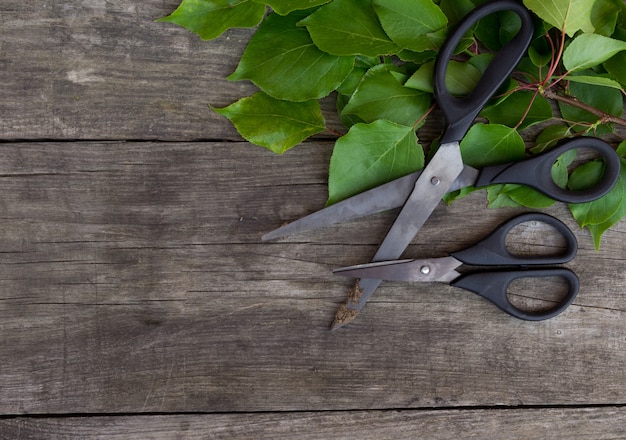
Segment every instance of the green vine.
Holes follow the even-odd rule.
[[[424,167],[430,150],[419,143],[420,128],[436,113],[432,82],[434,59],[451,26],[484,0],[184,0],[172,14],[159,20],[179,24],[206,40],[216,38],[232,27],[257,27],[229,81],[251,81],[261,90],[226,107],[212,109],[230,120],[247,141],[281,154],[314,135],[324,132],[337,136],[329,170],[329,204]],[[504,89],[487,105],[460,145],[465,163],[477,167],[517,160],[549,149],[562,139],[574,136],[615,136],[617,126],[626,127],[623,116],[626,81],[626,6],[622,0],[523,0],[536,17],[536,33],[529,51]],[[463,40],[447,72],[448,89],[456,95],[470,93],[495,53],[519,30],[519,19],[514,13],[502,12],[482,19]],[[578,224],[589,229],[598,250],[602,234],[626,215],[626,171],[622,172],[615,189],[598,201],[568,206]],[[547,207],[555,202],[529,188],[518,185],[494,185],[487,189],[488,207],[523,206],[538,209]],[[591,186],[601,176],[604,164],[598,159],[571,170],[575,157],[564,155],[553,165],[553,178],[560,186],[578,189]],[[336,98],[338,115],[347,130],[343,133],[326,126],[319,100],[330,95]],[[446,196],[450,203],[475,189],[471,188]],[[626,162],[626,140],[615,147]],[[536,132],[530,149],[524,142]]]

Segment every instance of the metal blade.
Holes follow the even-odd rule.
[[[442,258],[397,260],[370,263],[341,268],[334,270],[333,273],[343,276],[358,278],[373,278],[392,281],[423,282],[443,282],[450,283],[460,275],[455,269],[463,264],[462,262],[453,257],[440,257]]]
[[[261,240],[266,241],[301,232],[315,229],[385,211],[403,206],[409,196],[413,190],[416,182],[423,171],[417,171],[337,203],[269,232],[263,236]],[[447,192],[451,192],[475,184],[479,171],[469,166],[464,166],[463,171]]]
[[[418,171],[405,176],[364,192],[328,207],[281,227],[266,234],[262,237],[263,242],[287,235],[331,225],[343,221],[349,220],[399,207],[405,203],[422,171]]]
[[[442,197],[446,193],[463,170],[463,165],[458,141],[441,145],[416,182],[413,190],[371,262],[398,259],[436,207]],[[360,280],[353,290],[345,304],[341,306],[337,313],[331,329],[334,330],[343,326],[353,320],[374,292],[380,283],[380,279],[365,278]]]

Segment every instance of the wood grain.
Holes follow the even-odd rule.
[[[43,438],[57,440],[72,438],[113,440],[126,439],[131,435],[138,438],[193,439],[301,439],[305,440],[348,439],[376,440],[385,439],[448,439],[452,438],[493,439],[529,439],[611,440],[626,437],[626,412],[620,407],[581,409],[525,409],[422,411],[372,411],[270,414],[225,414],[207,415],[137,416],[131,417],[109,416],[95,418],[37,419],[19,418],[0,421],[1,438]]]
[[[438,285],[415,286],[386,282],[352,326],[334,333],[327,331],[336,308],[346,297],[351,281],[333,277],[330,268],[369,260],[394,215],[388,213],[271,243],[260,243],[262,233],[323,204],[325,193],[325,164],[330,144],[309,144],[298,153],[280,158],[246,144],[81,143],[1,144],[0,175],[3,227],[0,232],[0,331],[3,335],[0,404],[2,414],[30,414],[170,412],[294,411],[510,405],[622,404],[626,389],[625,352],[623,224],[618,225],[606,238],[602,253],[596,253],[586,232],[577,231],[581,248],[571,267],[578,272],[583,288],[573,307],[557,318],[541,323],[518,322],[473,295]],[[451,206],[440,205],[407,253],[415,257],[441,255],[475,241],[516,210],[485,210],[484,194],[478,193]],[[562,205],[549,210],[574,226]],[[242,163],[261,165],[240,173]]]
[[[252,30],[232,30],[218,41],[204,42],[180,27],[153,21],[173,11],[179,1],[79,0],[56,2],[4,0],[0,6],[0,390],[0,438],[362,438],[624,438],[626,391],[625,222],[607,232],[597,253],[588,232],[579,229],[562,203],[547,209],[575,230],[581,250],[569,265],[581,278],[581,291],[571,308],[555,319],[533,324],[512,319],[475,295],[446,286],[384,283],[352,325],[331,334],[327,329],[353,281],[333,276],[331,268],[369,261],[395,217],[393,211],[264,244],[262,234],[324,206],[332,139],[320,137],[280,157],[243,142],[229,122],[212,113],[207,105],[224,106],[256,90],[250,83],[224,80],[234,70]],[[520,210],[487,210],[484,191],[447,206],[441,203],[404,255],[414,257],[442,256],[473,243]],[[549,251],[561,245],[536,224],[517,229],[509,244],[525,253],[529,242]],[[512,287],[515,301],[546,305],[556,286],[521,283]],[[330,98],[322,104],[330,127],[339,129]],[[434,121],[419,132],[426,144],[440,129]]]
[[[162,1],[150,0],[142,1],[140,5],[130,1],[52,2],[7,0],[3,2],[0,35],[0,139],[159,139],[176,140],[209,139],[240,139],[228,121],[211,112],[208,105],[224,106],[252,93],[253,85],[245,82],[229,82],[224,78],[234,70],[252,30],[231,30],[221,41],[205,42],[180,27],[154,21],[173,11],[179,3],[175,0]]]

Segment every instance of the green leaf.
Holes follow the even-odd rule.
[[[341,115],[353,115],[366,122],[372,122],[378,119],[386,119],[402,125],[413,126],[429,109],[431,102],[431,98],[428,94],[403,86],[390,70],[396,68],[392,65],[380,65],[369,70],[360,83],[358,87],[343,110]]]
[[[526,7],[538,15],[541,19],[560,30],[564,30],[569,36],[573,36],[577,31],[581,30],[587,33],[592,33],[596,32],[608,35],[612,34],[611,26],[614,28],[619,10],[618,6],[611,0],[523,0]]]
[[[533,189],[523,185],[513,184],[507,184],[503,185],[495,185],[488,188],[488,208],[513,207],[517,207],[521,206],[533,209],[542,209],[553,205],[556,201]]]
[[[626,86],[626,52],[621,52],[616,55],[604,63],[605,69],[616,79],[623,85]]]
[[[448,65],[446,72],[446,85],[448,90],[452,95],[459,96],[468,95],[475,87],[482,75],[481,71],[469,62],[462,62],[451,60]],[[423,65],[409,78],[405,84],[406,87],[417,89],[432,94],[434,91],[434,61]]]
[[[448,20],[439,7],[430,0],[373,0],[373,5],[384,30],[394,43],[403,48],[417,52],[437,48],[445,34]],[[418,37],[432,36],[431,38],[422,39]]]
[[[511,11],[501,11],[487,16],[481,19],[475,27],[474,33],[477,39],[483,43],[487,48],[493,51],[498,51],[514,36],[518,34],[521,25],[521,21],[518,15]]]
[[[424,166],[424,155],[412,127],[399,125],[388,121],[380,120],[369,124],[357,124],[350,129],[349,133],[337,141],[331,158],[329,174],[329,194],[328,205],[332,204],[359,193],[420,169]]]
[[[581,34],[575,38],[565,50],[563,54],[563,63],[565,68],[570,72],[578,71],[594,67],[608,60],[619,52],[626,50],[626,42],[610,38],[595,34]]]
[[[504,163],[522,160],[525,156],[525,143],[519,134],[515,129],[501,125],[495,124],[483,124],[479,123],[473,125],[463,139],[460,144],[461,151],[464,163],[470,166],[478,168]]]
[[[471,0],[440,0],[439,6],[449,20],[449,24],[453,25],[457,23],[463,19],[469,12],[475,8],[475,6]]]
[[[201,39],[208,40],[216,38],[228,29],[236,27],[254,27],[260,23],[266,11],[265,5],[246,0],[183,0],[172,14],[156,21],[175,23],[198,35]]]
[[[544,98],[529,91],[521,91],[512,94],[505,100],[500,102],[495,105],[487,107],[482,111],[482,115],[486,117],[491,123],[501,124],[522,129],[549,120],[553,118],[553,112],[550,103]]]
[[[570,136],[572,131],[569,127],[562,125],[552,125],[545,128],[537,137],[535,141],[535,144],[530,151],[534,154],[540,154],[556,145],[561,140]]]
[[[530,59],[535,66],[539,67],[543,67],[549,64],[552,59],[552,54],[548,52],[544,52],[540,51],[534,46],[530,46],[528,50],[528,54]]]
[[[235,72],[227,78],[231,80],[250,80],[270,96],[291,101],[304,101],[324,97],[341,85],[354,66],[354,57],[341,57],[328,54],[318,49],[314,44],[305,28],[299,27],[295,24],[307,15],[306,11],[298,11],[286,16],[272,14],[263,22],[250,41]]]
[[[614,188],[606,195],[598,200],[582,204],[570,204],[569,208],[573,216],[581,227],[586,227],[591,232],[596,250],[599,250],[602,235],[611,227],[623,219],[626,215],[626,168],[622,159],[622,166],[619,178]],[[588,187],[594,179],[599,179],[597,169],[604,164],[596,162],[592,162],[594,170],[584,170],[578,173],[576,172],[585,166],[584,165],[575,170],[570,179],[570,183],[578,184],[577,179],[582,180],[581,185]]]
[[[507,194],[507,188],[504,187],[507,185],[493,185],[487,188],[487,193],[488,207],[494,209],[499,208],[510,207],[514,207],[519,208],[520,204],[511,199]]]
[[[626,159],[626,140],[624,141],[622,141],[616,150],[617,153],[622,159]]]
[[[613,216],[623,201],[623,199],[626,194],[622,193],[618,194],[609,192],[606,196],[591,202],[570,205],[570,210],[581,227],[603,223]],[[605,163],[598,161],[593,161],[582,165],[573,171],[567,186],[573,191],[587,189],[594,186],[599,181],[603,174],[605,167]]]
[[[591,20],[595,29],[594,32],[605,36],[610,36],[614,33],[620,12],[624,6],[623,0],[596,0],[591,12]]]
[[[338,93],[348,96],[348,97],[352,95],[356,90],[363,78],[370,69],[366,67],[362,67],[356,66],[345,79],[341,85],[337,89]]]
[[[254,2],[267,5],[273,9],[276,12],[281,15],[286,15],[294,11],[299,10],[303,10],[311,8],[327,3],[332,0],[262,0],[253,0]]]
[[[215,112],[229,119],[245,139],[254,144],[265,147],[276,153],[281,154],[309,137],[326,129],[319,102],[314,100],[300,103],[291,102],[275,99],[262,92],[258,92],[250,97],[244,98],[225,108],[212,108]]]
[[[570,83],[570,94],[575,97],[580,101],[607,114],[617,116],[621,116],[623,111],[623,95],[619,90],[606,87],[600,87],[592,85],[580,83]],[[575,107],[560,103],[559,105],[563,118],[568,121],[595,124],[599,122],[599,117],[589,112]],[[604,132],[607,132],[606,126]]]
[[[435,59],[437,55],[437,51],[434,50],[421,52],[416,52],[405,50],[401,50],[396,56],[402,61],[414,63],[416,65],[420,65],[427,62],[431,61]]]
[[[322,50],[328,53],[339,56],[356,55],[375,56],[395,53],[400,49],[389,38],[383,30],[372,5],[371,0],[333,0],[332,2],[321,7],[315,12],[298,24],[306,26],[315,44]]]
[[[551,173],[553,181],[561,188],[565,189],[567,186],[569,178],[569,166],[573,163],[577,156],[577,152],[575,148],[567,151],[557,158],[551,169]]]
[[[613,79],[604,76],[596,75],[598,76],[584,75],[569,75],[565,78],[569,81],[591,85],[613,88],[624,92],[624,89],[620,83]]]

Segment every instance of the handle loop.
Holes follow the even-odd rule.
[[[523,320],[532,321],[546,320],[556,316],[569,307],[575,298],[579,290],[579,278],[571,271],[564,268],[545,269],[473,273],[462,276],[450,284],[476,293],[488,300],[510,315]],[[510,302],[507,293],[508,287],[512,281],[521,278],[539,278],[542,277],[560,277],[568,283],[568,291],[565,297],[554,307],[544,311],[529,311],[518,308]]]
[[[498,226],[489,236],[471,247],[450,255],[468,265],[498,266],[509,265],[536,265],[559,264],[568,262],[576,255],[578,247],[577,239],[571,230],[559,220],[549,215],[541,213],[527,213],[515,217]],[[535,221],[547,224],[553,227],[565,238],[567,245],[565,251],[559,255],[533,256],[519,256],[511,254],[506,247],[506,237],[515,226],[530,221]]]
[[[435,62],[434,77],[434,95],[442,110],[448,125],[441,140],[442,144],[461,140],[481,109],[506,80],[525,53],[530,43],[534,33],[534,23],[529,11],[519,2],[512,0],[498,0],[480,6],[469,13],[457,26],[442,47]],[[458,98],[450,94],[447,89],[445,80],[448,63],[463,36],[483,17],[499,11],[513,11],[520,17],[522,22],[520,32],[500,50],[489,65],[474,90],[466,97]]]
[[[555,200],[567,203],[582,203],[595,200],[607,194],[617,182],[621,169],[621,161],[615,150],[608,143],[596,138],[582,137],[567,140],[546,153],[527,160],[484,168],[480,173],[474,185],[478,187],[502,183],[522,184],[533,188]],[[560,188],[552,179],[551,169],[558,157],[566,152],[578,148],[584,148],[594,150],[602,156],[606,165],[602,180],[595,186],[586,190],[574,191]]]

